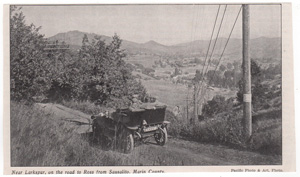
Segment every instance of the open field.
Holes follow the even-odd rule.
[[[158,101],[162,102],[172,107],[177,106],[186,106],[186,102],[187,94],[189,99],[192,99],[193,93],[193,88],[189,88],[185,85],[181,84],[174,84],[170,81],[160,80],[151,79],[153,80],[142,80],[142,83],[150,94],[153,96],[157,97]],[[236,91],[234,91],[227,89],[215,88],[212,90],[207,90],[206,95],[206,99],[210,100],[214,95],[221,95],[227,98],[236,96]]]
[[[157,60],[161,59],[161,57],[152,55],[146,55],[140,54],[142,55],[137,55],[128,57],[124,60],[127,62],[133,64],[141,64],[145,67],[147,67],[151,68],[154,63],[155,60]]]

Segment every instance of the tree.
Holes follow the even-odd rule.
[[[35,96],[43,94],[45,90],[47,90],[49,86],[49,81],[47,77],[47,61],[43,60],[44,55],[45,41],[43,35],[39,34],[40,27],[36,27],[33,24],[29,25],[25,25],[25,17],[21,11],[21,9],[15,6],[11,6],[10,11],[10,70],[11,92],[11,99],[16,100],[20,100],[24,99],[28,100]]]
[[[195,57],[194,59],[194,63],[199,64],[201,64],[202,61],[198,58]]]
[[[175,67],[175,70],[173,76],[176,76],[181,74],[181,70],[177,67]]]
[[[208,101],[203,107],[202,111],[202,115],[205,117],[212,117],[217,114],[223,112],[230,110],[232,108],[233,104],[231,99],[226,100],[225,97],[224,97],[220,95],[215,95],[212,100]]]
[[[264,94],[265,92],[264,87],[262,87],[261,80],[261,70],[257,63],[253,60],[251,58],[251,84],[252,100],[252,104],[255,108],[257,104],[258,105],[259,105],[266,101],[264,100],[265,96]],[[241,103],[243,103],[243,77],[239,82],[239,90],[237,93],[237,100]]]
[[[233,66],[231,63],[227,63],[227,68],[228,70],[232,70]]]
[[[220,71],[223,72],[227,69],[226,68],[222,63],[219,68]]]
[[[119,102],[115,99],[120,99],[119,103],[123,101],[126,102],[134,94],[139,94],[143,97],[146,92],[143,86],[133,78],[130,68],[129,69],[123,59],[126,55],[124,51],[120,48],[122,41],[119,36],[115,35],[111,43],[107,44],[96,35],[92,42],[88,42],[84,37],[82,46],[80,50],[80,62],[84,64],[81,69],[83,75],[82,80],[78,86],[82,85],[85,89],[81,88],[82,92],[86,94],[90,100],[96,102],[100,104],[105,104],[111,102]]]
[[[234,85],[235,87],[239,86],[237,85],[237,81],[239,81],[240,72],[238,71],[242,68],[238,65],[241,65],[236,61],[234,61],[233,64],[234,70],[233,68],[234,72]]]
[[[232,71],[225,71],[224,74],[224,78],[225,82],[224,86],[227,87],[227,86],[230,87],[234,86],[233,83],[234,72]]]

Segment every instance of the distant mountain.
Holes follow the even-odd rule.
[[[76,31],[71,31],[64,33],[59,33],[53,36],[48,38],[48,40],[52,41],[56,41],[56,40],[60,41],[64,41],[68,44],[73,48],[75,49],[79,49],[82,44],[82,41],[85,34],[86,34],[89,40],[95,39],[94,38],[95,36],[99,36],[102,39],[109,43],[110,42],[112,41],[112,38],[104,35],[100,35],[93,33],[88,33],[82,32],[75,30]],[[129,43],[131,43],[130,41]],[[124,42],[123,43],[124,45]]]
[[[142,53],[162,55],[171,55],[192,56],[199,55],[204,56],[206,55],[209,42],[208,40],[200,40],[168,46],[158,43],[152,40],[145,43],[139,43],[123,40],[122,44],[122,48],[126,50],[130,54],[138,54]],[[271,38],[261,37],[259,38],[251,39],[250,41],[251,49],[250,53],[252,58],[274,58],[278,59],[281,58],[281,38]],[[100,35],[93,33],[88,33],[77,31],[71,31],[64,33],[59,33],[54,36],[47,38],[52,41],[58,40],[59,41],[64,41],[68,44],[74,49],[79,49],[81,45],[84,34],[87,35],[89,40],[93,40],[94,36],[99,36],[103,39],[108,43],[112,41],[112,38],[104,35]],[[242,39],[231,38],[229,42],[224,54],[224,57],[238,59],[242,57]],[[226,38],[219,38],[216,44],[215,49],[214,56],[217,56],[221,54],[225,44],[227,40]],[[215,40],[211,41],[211,47],[213,47]]]

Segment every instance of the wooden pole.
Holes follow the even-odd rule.
[[[197,85],[195,82],[194,91],[194,115],[192,119],[192,122],[190,123],[195,123],[197,119],[198,116],[197,111]]]
[[[244,135],[246,139],[250,138],[252,134],[252,125],[251,104],[251,62],[249,54],[250,49],[249,42],[250,32],[249,5],[244,4],[243,7],[243,14],[242,12],[243,18],[242,26],[243,30],[243,78],[244,82],[243,105],[243,121]]]
[[[189,107],[188,103],[189,105],[188,99],[187,97],[186,101],[187,107],[186,105],[187,113],[187,120],[189,120]]]

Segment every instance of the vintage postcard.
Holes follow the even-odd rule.
[[[62,5],[54,4],[12,4],[4,6],[4,45],[4,79],[4,173],[11,175],[56,174],[127,174],[193,172],[292,172],[296,171],[295,127],[293,81],[292,28],[291,4],[285,3],[250,4],[216,3],[214,4],[85,4]]]

